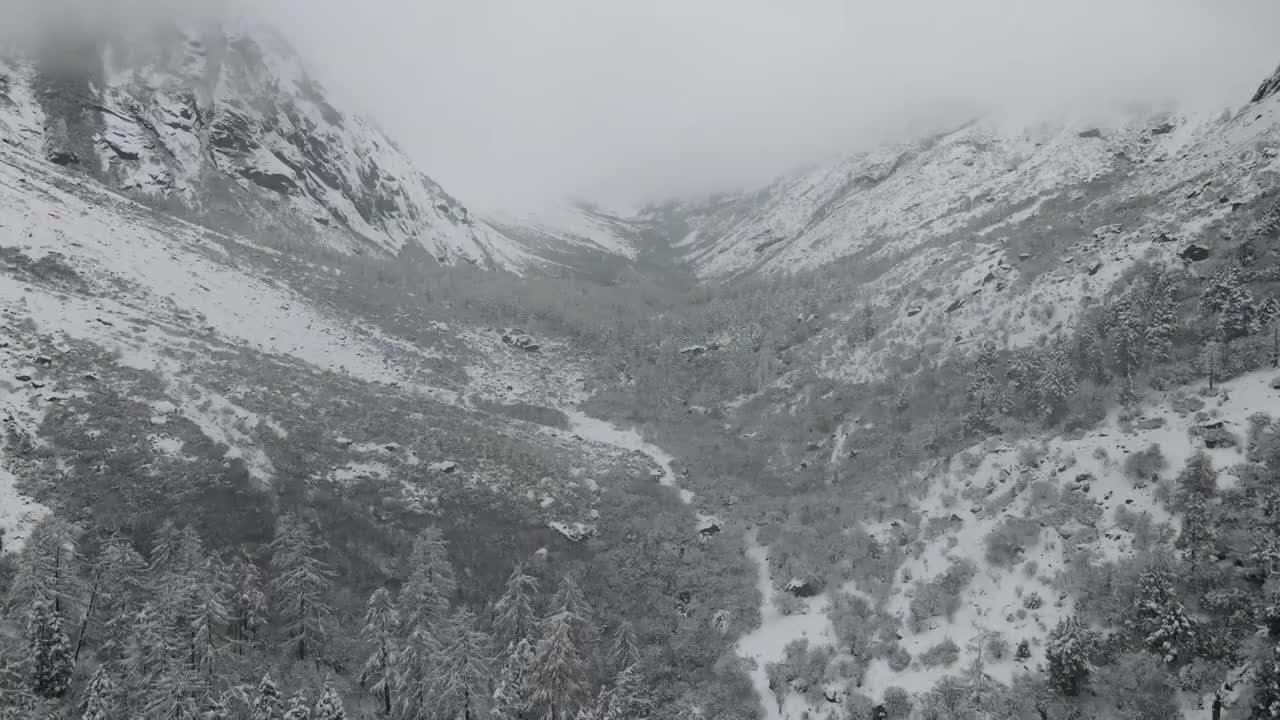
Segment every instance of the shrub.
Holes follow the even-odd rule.
[[[986,651],[989,657],[997,661],[1003,660],[1007,656],[1009,648],[1007,638],[1001,633],[995,633],[988,638],[986,644]]]
[[[1147,449],[1133,453],[1126,460],[1124,464],[1124,471],[1136,487],[1141,488],[1151,481],[1158,481],[1159,474],[1167,467],[1167,462],[1158,444],[1153,443]]]
[[[1039,593],[1033,592],[1025,596],[1022,601],[1023,607],[1033,611],[1043,607],[1043,600]]]
[[[950,666],[959,660],[959,647],[949,637],[939,643],[920,655],[919,659],[922,665],[927,668]]]
[[[1024,661],[1030,659],[1031,655],[1030,645],[1028,640],[1024,639],[1019,642],[1015,652],[1015,660]]]
[[[883,704],[887,720],[906,720],[910,715],[912,708],[911,696],[904,688],[892,686],[886,689],[883,696],[884,700]]]
[[[889,667],[896,672],[900,672],[904,671],[910,666],[912,659],[910,653],[900,646],[895,646],[889,655],[888,660]]]
[[[1040,532],[1039,523],[1030,519],[1007,516],[988,533],[984,540],[986,547],[985,557],[989,564],[999,567],[1010,567],[1019,562],[1028,545],[1034,545],[1038,540]]]
[[[940,616],[951,617],[959,609],[961,594],[976,574],[974,566],[967,559],[954,562],[945,572],[919,587],[909,606],[909,622],[913,632],[921,632],[927,620]]]

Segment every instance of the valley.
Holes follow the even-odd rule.
[[[103,84],[15,53],[0,66],[0,608],[0,717],[69,717],[95,702],[135,717],[285,718],[282,690],[316,718],[352,717],[816,719],[1272,717],[1280,701],[1275,508],[1280,467],[1280,101],[1274,77],[1231,113],[1130,117],[1108,126],[1012,126],[988,117],[916,142],[843,158],[750,192],[652,205],[626,217],[571,204],[538,214],[473,212],[425,175],[373,124],[333,108],[284,39],[268,29],[239,25],[171,31],[123,56],[102,41]],[[155,642],[156,654],[127,642],[121,619]]]

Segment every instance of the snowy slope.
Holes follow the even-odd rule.
[[[256,236],[291,237],[348,252],[425,252],[444,262],[464,261],[517,270],[533,261],[523,248],[482,221],[415,167],[412,161],[368,120],[334,109],[288,44],[271,29],[239,21],[222,26],[164,26],[128,39],[86,38],[96,52],[80,54],[80,65],[54,64],[13,53],[0,61],[0,141],[78,170],[148,203],[178,210],[210,226]]]

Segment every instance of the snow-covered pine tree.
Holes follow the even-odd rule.
[[[522,720],[530,710],[531,696],[530,680],[534,662],[534,648],[528,639],[522,639],[517,643],[509,644],[505,653],[505,661],[499,673],[493,696],[491,715],[495,720]]]
[[[172,564],[175,557],[179,555],[183,538],[182,533],[171,519],[166,519],[155,531],[149,556],[149,568],[153,576],[158,576],[167,571]]]
[[[517,565],[507,579],[505,591],[494,606],[493,628],[498,640],[505,643],[516,643],[532,636],[538,623],[537,611],[535,605],[538,592],[538,580],[525,572],[523,565]]]
[[[392,669],[400,624],[399,612],[389,591],[385,588],[379,588],[372,593],[366,605],[366,611],[363,621],[363,637],[370,647],[370,654],[364,665],[360,683],[381,700],[384,714],[390,715],[392,710]]]
[[[56,516],[50,515],[35,523],[17,559],[17,570],[12,583],[6,607],[17,617],[24,617],[37,600],[43,599],[49,603],[55,613],[62,615],[71,611],[70,604],[79,593],[75,542],[78,532],[75,527]]]
[[[633,665],[626,668],[617,675],[613,686],[606,691],[602,691],[596,703],[596,712],[599,720],[645,720],[651,716],[656,708],[656,702],[651,690],[644,681],[637,668]]]
[[[69,688],[73,669],[70,641],[63,628],[62,616],[55,610],[51,599],[40,598],[36,600],[29,611],[25,637],[26,642],[27,660],[29,664],[29,684],[33,693],[43,698],[58,698],[63,696]]]
[[[1280,645],[1268,649],[1264,656],[1255,663],[1253,705],[1249,720],[1273,720],[1280,717]]]
[[[452,567],[448,561],[447,545],[438,529],[431,527],[421,532],[414,542],[410,555],[408,577],[400,592],[400,607],[402,617],[409,632],[418,627],[431,627],[448,616],[450,604],[456,588]]]
[[[439,677],[438,706],[449,717],[472,719],[481,715],[481,710],[488,707],[488,696],[494,680],[492,661],[492,639],[476,627],[476,617],[466,608],[455,611],[449,619],[448,640],[443,655],[444,664]]]
[[[571,626],[571,638],[577,647],[582,648],[593,639],[591,636],[594,626],[592,622],[594,611],[586,600],[573,574],[567,574],[562,578],[550,605],[557,610],[556,616],[563,617]]]
[[[79,707],[81,720],[115,720],[126,716],[120,700],[120,689],[108,673],[105,665],[100,665],[93,673],[85,689],[81,703]]]
[[[637,664],[640,659],[639,646],[634,627],[629,621],[624,619],[619,623],[612,640],[609,651],[609,658],[612,665],[620,672]]]
[[[200,675],[192,669],[187,659],[183,657],[172,657],[168,664],[149,678],[145,690],[146,717],[158,720],[185,720],[195,717],[209,688]]]
[[[1088,681],[1092,670],[1091,656],[1095,651],[1098,640],[1096,632],[1089,628],[1075,616],[1062,620],[1049,635],[1045,648],[1050,684],[1063,695],[1076,696]]]
[[[299,692],[291,696],[288,702],[288,707],[283,716],[283,720],[311,720],[311,705],[307,700],[305,696]]]
[[[585,689],[583,680],[584,670],[582,658],[573,640],[575,618],[564,612],[558,612],[544,622],[544,634],[535,649],[532,670],[530,674],[531,703],[543,720],[573,720]]]
[[[250,712],[250,720],[283,720],[283,705],[281,695],[275,683],[268,675],[264,675],[257,688]]]
[[[347,715],[341,698],[331,685],[326,683],[312,713],[312,720],[347,720]]]
[[[225,651],[225,630],[229,621],[227,601],[233,590],[227,579],[225,566],[217,556],[207,556],[201,565],[186,576],[188,585],[182,595],[180,614],[188,630],[187,635],[188,655],[192,670],[203,673],[207,679],[214,675],[216,659]]]
[[[98,580],[97,616],[100,620],[98,654],[106,660],[116,660],[122,658],[129,638],[134,632],[133,623],[145,597],[147,564],[143,558],[125,538],[117,534],[107,540],[97,558]]]
[[[1169,663],[1175,662],[1195,640],[1196,630],[1195,623],[1187,614],[1175,591],[1171,572],[1157,568],[1142,573],[1139,578],[1139,587],[1132,620],[1128,622],[1138,637],[1157,655]]]
[[[392,674],[393,684],[397,691],[393,697],[393,710],[398,720],[426,720],[433,718],[436,705],[435,690],[441,673],[442,645],[427,627],[418,627],[410,635],[396,654]]]
[[[238,555],[231,563],[227,573],[232,587],[232,593],[228,607],[232,636],[236,645],[236,653],[243,655],[247,647],[253,644],[260,628],[266,624],[269,610],[267,598],[262,585],[261,574],[256,564]]]
[[[1186,503],[1195,499],[1208,500],[1216,493],[1218,473],[1213,466],[1212,459],[1201,449],[1194,453],[1188,460],[1186,465],[1177,478],[1179,503]]]
[[[275,537],[269,546],[272,552],[271,565],[275,575],[270,584],[275,607],[283,622],[289,643],[295,648],[298,660],[306,660],[308,649],[314,651],[323,642],[325,635],[325,621],[332,612],[325,598],[332,583],[332,572],[316,555],[325,548],[325,544],[316,539],[308,526],[294,515],[284,515],[277,519]]]

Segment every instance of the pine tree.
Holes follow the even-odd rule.
[[[257,566],[243,558],[237,557],[233,561],[229,570],[229,577],[233,590],[228,608],[234,637],[238,653],[243,655],[246,647],[252,643],[258,632],[267,622],[268,604],[266,595],[263,591],[260,572]]]
[[[155,532],[149,557],[149,568],[153,576],[158,576],[169,570],[175,558],[179,555],[183,539],[183,535],[172,520],[166,519]]]
[[[341,698],[330,684],[326,683],[323,691],[312,713],[312,720],[347,720],[347,715]]]
[[[629,666],[617,675],[613,687],[606,691],[602,691],[596,702],[596,713],[599,720],[639,720],[650,717],[656,708],[656,701],[651,690],[646,684],[635,666]]]
[[[94,672],[86,687],[80,707],[81,720],[116,720],[124,716],[124,711],[119,699],[119,689],[108,673],[105,666],[99,666]]]
[[[76,528],[57,517],[50,515],[38,522],[32,529],[17,559],[17,571],[12,583],[7,606],[16,616],[21,617],[40,600],[47,601],[55,613],[61,615],[70,611],[70,603],[77,594],[77,559],[75,550]]]
[[[535,603],[538,592],[538,582],[534,577],[525,573],[522,565],[517,565],[508,578],[504,593],[495,604],[493,626],[498,639],[507,643],[516,643],[531,636],[536,628],[538,621]]]
[[[409,576],[400,593],[401,614],[409,630],[419,627],[429,627],[447,617],[450,603],[456,587],[452,569],[448,560],[447,545],[438,529],[432,527],[425,530],[415,539],[409,561]]]
[[[546,621],[544,633],[535,650],[531,675],[531,702],[544,720],[572,720],[585,690],[583,681],[584,669],[582,659],[573,640],[575,618],[566,613],[558,613]]]
[[[148,679],[146,690],[146,712],[148,717],[158,720],[186,720],[195,716],[200,707],[200,700],[208,693],[208,688],[201,678],[191,667],[186,658],[174,656],[167,665]]]
[[[1280,646],[1276,646],[1268,650],[1266,656],[1257,661],[1254,673],[1254,685],[1253,706],[1249,720],[1272,720],[1280,717]]]
[[[311,720],[312,718],[310,703],[306,699],[301,693],[296,693],[288,700],[288,708],[284,714],[283,720]]]
[[[1052,686],[1062,694],[1070,697],[1077,695],[1087,682],[1092,671],[1090,657],[1097,647],[1097,634],[1075,617],[1062,620],[1049,635],[1045,650],[1045,655],[1048,662],[1049,681]]]
[[[568,574],[563,577],[551,602],[553,608],[557,609],[557,615],[567,620],[571,627],[571,637],[576,646],[582,647],[591,640],[590,634],[593,627],[592,620],[594,612],[586,600],[573,574]]]
[[[26,633],[26,647],[29,666],[29,684],[34,694],[46,698],[58,698],[63,696],[69,688],[73,668],[70,641],[63,629],[63,622],[50,600],[41,598],[35,601],[29,612]]]
[[[385,588],[379,588],[373,592],[367,603],[363,624],[363,636],[372,647],[371,653],[366,661],[361,678],[361,684],[368,683],[369,690],[382,700],[384,714],[390,715],[392,708],[392,668],[400,621],[399,613],[389,591]]]
[[[624,619],[619,623],[609,650],[609,657],[613,667],[621,671],[636,665],[640,659],[639,647],[634,628],[630,622]]]
[[[1149,648],[1168,663],[1175,662],[1183,651],[1194,643],[1196,632],[1195,624],[1187,614],[1177,596],[1170,571],[1161,569],[1154,569],[1142,573],[1139,578],[1139,588],[1132,620],[1127,623]]]
[[[533,647],[528,639],[522,639],[517,643],[508,645],[505,655],[506,659],[499,675],[493,695],[492,717],[496,720],[522,720],[530,710],[531,702],[531,678],[535,656]]]
[[[269,675],[264,675],[258,686],[256,695],[253,701],[250,714],[250,720],[283,720],[282,698],[276,685]]]
[[[117,534],[112,536],[104,545],[96,563],[98,570],[98,617],[102,618],[101,625],[101,640],[98,650],[99,655],[108,660],[118,660],[123,656],[130,636],[134,633],[133,622],[145,598],[147,563],[127,540]]]
[[[331,585],[332,573],[316,555],[326,546],[315,538],[307,525],[293,515],[284,515],[277,520],[275,537],[270,545],[272,552],[271,565],[276,574],[269,585],[291,645],[295,646],[298,660],[306,660],[308,647],[314,652],[324,640],[325,620],[332,612],[324,599]]]
[[[426,627],[420,627],[413,631],[395,656],[393,677],[394,685],[398,690],[393,697],[393,708],[396,717],[402,720],[426,720],[433,717],[435,705],[434,690],[441,672],[440,666],[442,651],[441,643]]]
[[[1205,501],[1213,497],[1217,490],[1217,482],[1218,472],[1214,469],[1212,459],[1202,450],[1193,454],[1188,460],[1186,465],[1177,478],[1178,490],[1178,499],[1180,503],[1186,503],[1198,500]]]
[[[486,703],[484,701],[493,682],[491,638],[477,629],[474,615],[466,609],[456,611],[450,619],[448,635],[449,639],[443,653],[445,664],[439,677],[438,707],[444,709],[449,716],[471,720]]]
[[[1208,379],[1209,390],[1213,390],[1222,370],[1222,345],[1217,339],[1209,339],[1205,344],[1199,359],[1200,368]]]

